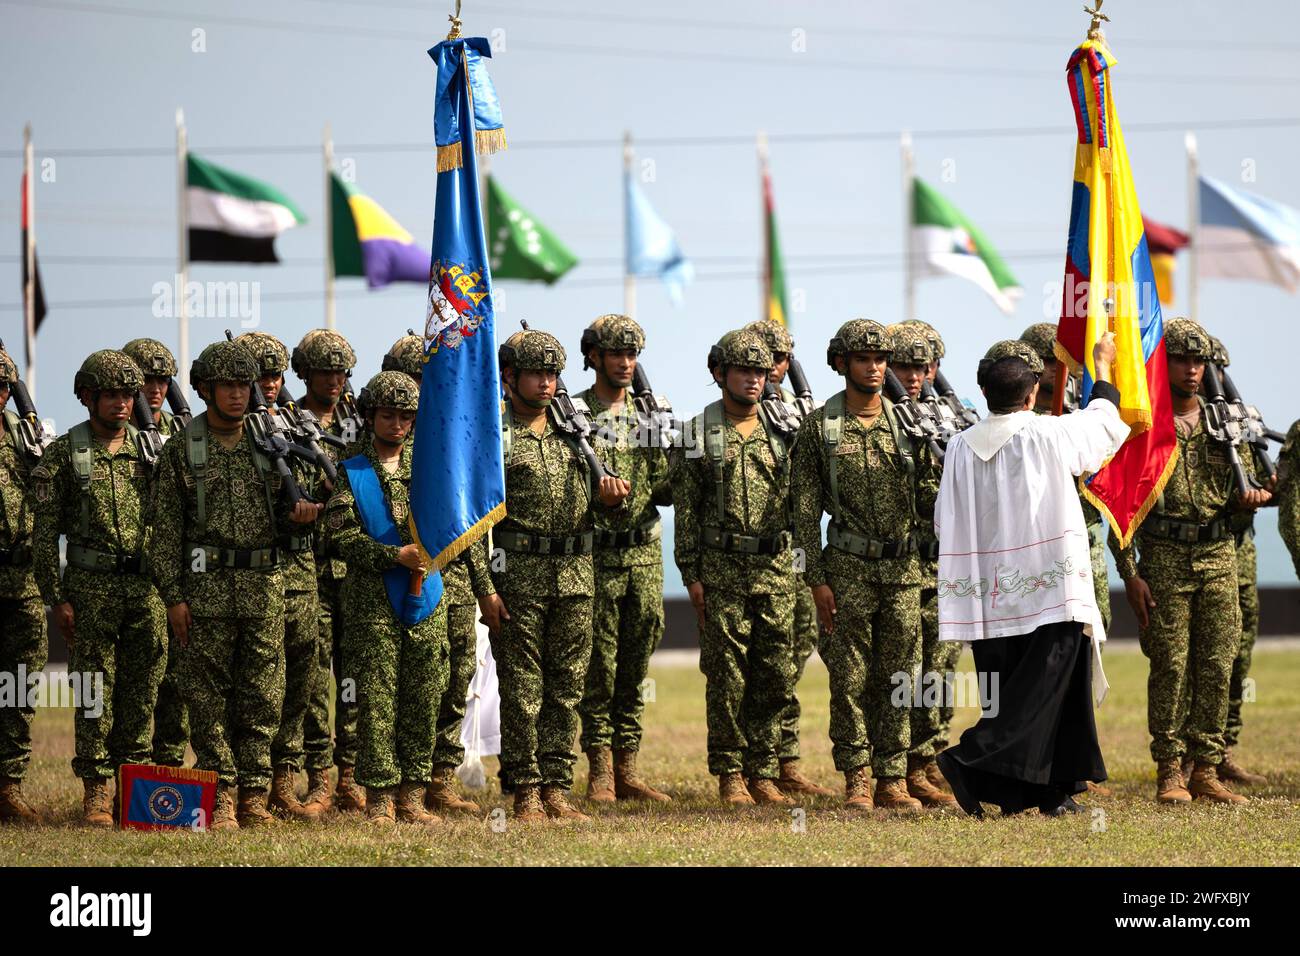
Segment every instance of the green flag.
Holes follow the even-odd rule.
[[[982,232],[946,198],[932,187],[917,178],[913,180],[912,215],[912,245],[913,263],[919,277],[950,274],[966,278],[984,290],[1005,314],[1012,314],[1023,290],[1002,259]]]
[[[494,177],[488,176],[488,226],[490,249],[490,265],[494,279],[516,279],[542,281],[548,284],[554,283],[577,263],[577,258],[560,240],[501,188]]]

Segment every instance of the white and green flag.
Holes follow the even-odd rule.
[[[275,187],[237,172],[220,167],[189,153],[187,157],[187,218],[190,261],[270,263],[279,261],[274,248],[274,239],[286,229],[305,222],[305,218],[291,200]]]
[[[945,197],[919,179],[914,178],[912,204],[912,262],[916,277],[954,275],[968,279],[986,292],[1004,313],[1012,314],[1022,293],[1019,284],[983,233]]]

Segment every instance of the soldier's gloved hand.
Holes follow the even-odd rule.
[[[1156,603],[1148,585],[1140,576],[1135,576],[1125,581],[1126,595],[1128,602],[1136,617],[1140,626],[1144,631],[1149,625],[1149,610],[1156,608]]]
[[[621,504],[630,492],[630,483],[624,479],[607,476],[600,479],[598,490],[598,495],[601,501],[606,507],[613,508]]]
[[[303,500],[299,500],[295,505],[289,519],[298,524],[309,524],[315,521],[323,509],[324,505]]]
[[[425,570],[422,557],[419,546],[415,544],[410,544],[401,547],[397,556],[397,560],[399,564],[413,571],[421,571]]]
[[[189,632],[192,622],[190,611],[187,603],[182,601],[167,608],[167,617],[173,633],[180,642],[182,647],[187,647],[189,640]]]
[[[75,640],[74,619],[74,612],[71,603],[66,601],[52,608],[56,623],[71,651]]]
[[[705,607],[704,588],[701,582],[697,581],[687,586],[688,595],[693,606],[697,614],[698,623],[701,630],[705,627]]]
[[[819,622],[823,631],[828,634],[833,633],[834,623],[834,617],[837,611],[835,598],[830,585],[819,585],[811,588]]]
[[[493,634],[499,633],[501,628],[501,622],[511,620],[510,616],[499,594],[493,593],[477,598],[483,622]]]

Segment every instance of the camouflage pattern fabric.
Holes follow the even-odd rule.
[[[1278,522],[1279,532],[1292,557],[1297,577],[1300,578],[1300,421],[1296,421],[1289,430],[1277,462],[1278,480],[1275,497],[1278,507]]]
[[[153,731],[151,749],[153,762],[161,765],[178,766],[183,765],[190,736],[189,718],[182,687],[183,657],[184,649],[168,627],[168,640],[165,669],[159,684],[153,718]]]
[[[803,675],[807,662],[817,645],[819,629],[812,595],[800,573],[797,578],[792,634],[792,659],[794,670],[789,698],[781,718],[781,741],[779,751],[779,759],[794,759],[800,757],[799,736],[799,723],[802,711],[797,695],[797,686]]]
[[[1235,747],[1239,741],[1243,725],[1242,711],[1245,683],[1248,677],[1253,651],[1258,633],[1259,613],[1259,598],[1257,586],[1257,551],[1253,530],[1247,532],[1236,549],[1238,598],[1241,620],[1240,642],[1233,663],[1229,683],[1228,706],[1224,736],[1225,748]]]
[[[956,670],[963,646],[962,642],[939,640],[937,588],[933,585],[937,578],[937,562],[922,561],[923,573],[926,577],[926,585],[920,592],[921,660],[920,666],[923,682],[920,695],[912,702],[910,722],[910,755],[928,759],[948,747],[950,729],[955,709],[951,701],[952,675]],[[931,697],[942,686],[942,696],[936,703],[930,704]]]

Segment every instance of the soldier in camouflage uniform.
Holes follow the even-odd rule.
[[[1207,434],[1203,403],[1197,395],[1211,348],[1208,333],[1191,319],[1174,318],[1164,328],[1179,456],[1158,504],[1144,520],[1130,546],[1120,551],[1112,533],[1112,546],[1129,601],[1140,624],[1140,646],[1149,659],[1148,714],[1152,758],[1157,762],[1157,801],[1180,804],[1196,797],[1224,803],[1245,803],[1246,798],[1227,789],[1218,778],[1216,768],[1222,760],[1232,662],[1240,645],[1241,627],[1231,510],[1257,508],[1270,500],[1268,491],[1235,492],[1228,447]],[[1189,781],[1185,781],[1179,764],[1185,752],[1195,764]],[[1249,471],[1252,466],[1248,456],[1242,464]]]
[[[1292,557],[1297,577],[1300,578],[1300,421],[1296,421],[1290,428],[1278,457],[1277,467],[1278,473],[1277,498],[1279,511],[1278,522],[1280,535]]]
[[[910,748],[908,753],[906,782],[908,793],[926,807],[956,807],[958,802],[935,781],[943,779],[935,758],[946,747],[953,709],[951,705],[955,671],[963,645],[960,641],[939,641],[937,581],[938,567],[938,544],[930,522],[922,522],[917,530],[917,555],[923,579],[920,595],[922,693],[910,708]],[[917,401],[935,363],[933,349],[925,329],[914,323],[898,323],[887,328],[892,351],[888,364],[910,397]]]
[[[258,378],[258,366],[241,344],[220,341],[205,348],[192,365],[190,378],[207,406],[174,441],[168,441],[160,460],[154,499],[155,523],[148,550],[150,565],[174,632],[183,645],[182,684],[187,699],[197,768],[217,772],[219,783],[211,830],[258,826],[273,821],[265,803],[272,774],[271,747],[279,726],[285,686],[285,590],[278,544],[284,534],[306,534],[321,508],[303,499],[291,508],[282,494],[281,479],[243,425],[252,383]],[[238,809],[233,796],[238,784]]]
[[[364,810],[364,791],[355,781],[357,708],[354,676],[348,667],[342,639],[343,619],[342,595],[347,563],[330,546],[328,528],[318,529],[315,545],[319,625],[318,664],[321,674],[315,685],[316,693],[308,705],[304,728],[305,765],[308,772],[308,791],[302,804],[314,813],[322,812],[333,803],[342,811],[359,812]],[[306,388],[299,404],[315,414],[326,431],[347,441],[350,447],[340,454],[330,445],[325,450],[338,462],[359,452],[364,423],[343,417],[339,406],[357,357],[346,339],[336,332],[318,328],[307,333],[291,354],[291,366]],[[331,661],[335,685],[334,708],[334,747],[330,755],[329,700]],[[328,769],[331,763],[338,765],[338,782],[332,801],[329,789]]]
[[[672,476],[675,523],[675,561],[698,617],[700,632],[700,668],[706,678],[708,770],[719,777],[719,796],[724,805],[787,804],[791,801],[778,787],[782,717],[788,705],[795,668],[792,648],[795,578],[790,505],[790,435],[783,435],[759,403],[774,359],[764,337],[751,331],[728,332],[711,351],[709,367],[724,396],[691,421],[685,447],[674,450]]]
[[[91,415],[54,442],[31,473],[36,507],[34,562],[37,583],[69,645],[71,673],[103,675],[102,712],[91,717],[83,699],[74,713],[76,754],[71,766],[84,785],[83,823],[111,828],[114,814],[108,786],[121,764],[149,762],[150,723],[165,662],[167,635],[163,607],[147,573],[144,550],[151,521],[151,476],[129,418],[144,376],[125,352],[103,349],[87,358],[74,378],[74,393]],[[67,536],[67,573],[59,580],[59,535]]]
[[[846,387],[803,423],[795,453],[796,535],[807,558],[806,579],[812,589],[824,635],[821,652],[830,672],[832,753],[837,768],[846,775],[846,807],[865,810],[875,807],[906,812],[920,810],[923,804],[908,793],[911,708],[898,704],[899,674],[911,693],[921,672],[920,590],[924,580],[917,554],[917,528],[932,521],[939,474],[927,446],[915,444],[901,429],[892,404],[881,395],[892,345],[886,328],[868,319],[854,319],[842,325],[828,346],[828,364],[846,379]],[[821,547],[822,513],[832,515],[826,550]],[[868,765],[877,779],[874,802],[869,788]]]
[[[5,408],[12,384],[19,380],[18,368],[6,352],[0,350],[0,408],[3,412],[3,426],[0,430],[0,671],[16,675],[21,667],[29,674],[39,673],[46,664],[48,648],[44,607],[33,573],[33,546],[34,512],[29,491],[29,471],[32,463],[20,438],[18,416]],[[20,706],[0,707],[0,822],[36,822],[39,816],[23,795],[21,785],[30,759],[33,710],[22,700]]]
[[[159,686],[154,714],[152,745],[153,761],[157,764],[176,767],[182,766],[189,737],[188,718],[180,687],[180,667],[181,645],[169,633],[166,669]],[[163,343],[151,338],[137,338],[126,343],[122,349],[139,367],[144,374],[143,394],[149,406],[160,434],[167,440],[182,431],[183,422],[165,407],[168,386],[178,370],[175,357]]]
[[[779,762],[781,771],[776,784],[784,793],[832,796],[834,791],[815,783],[803,774],[800,767],[799,727],[801,708],[797,695],[797,686],[802,677],[808,661],[817,644],[818,630],[815,608],[810,591],[805,585],[803,571],[796,571],[797,578],[792,647],[795,673],[791,686],[790,700],[783,715]],[[768,377],[769,382],[778,388],[784,401],[794,403],[796,396],[784,384],[793,356],[794,341],[783,324],[770,318],[755,321],[744,328],[764,336],[773,356],[774,366]]]
[[[595,588],[592,652],[579,711],[582,727],[580,746],[589,759],[588,799],[599,802],[632,799],[668,802],[670,798],[641,779],[635,767],[642,734],[643,688],[651,656],[664,632],[663,573],[658,507],[671,504],[666,450],[650,439],[653,430],[641,421],[631,397],[630,385],[645,338],[642,328],[628,316],[610,314],[596,319],[582,337],[583,366],[596,370],[596,384],[580,394],[600,429],[591,442],[606,468],[630,484],[631,491],[623,507],[598,519],[594,556]]]
[[[418,386],[422,381],[425,351],[423,338],[408,330],[408,334],[398,339],[384,356],[381,365],[381,370],[395,370],[403,372],[415,380]]]
[[[431,778],[437,714],[449,678],[446,599],[423,609],[419,622],[407,625],[390,600],[392,578],[402,601],[407,602],[411,572],[423,572],[421,548],[413,542],[409,526],[412,443],[410,439],[418,405],[418,385],[404,373],[391,369],[373,376],[362,394],[369,435],[364,454],[348,460],[340,470],[338,486],[330,500],[325,517],[334,545],[349,563],[344,599],[344,640],[358,683],[358,783],[366,787],[366,819],[381,826],[400,821],[432,825],[441,819],[425,809],[425,782]]]
[[[506,481],[506,516],[493,530],[493,546],[504,553],[504,570],[493,569],[492,592],[478,595],[497,667],[501,699],[501,762],[504,776],[515,787],[514,814],[522,823],[549,818],[560,823],[589,820],[569,803],[579,702],[591,654],[593,601],[595,591],[593,510],[605,521],[624,512],[629,483],[607,475],[596,482],[575,442],[554,428],[547,413],[566,354],[554,336],[538,330],[525,330],[512,335],[499,349],[499,362],[509,394],[502,420]]]

